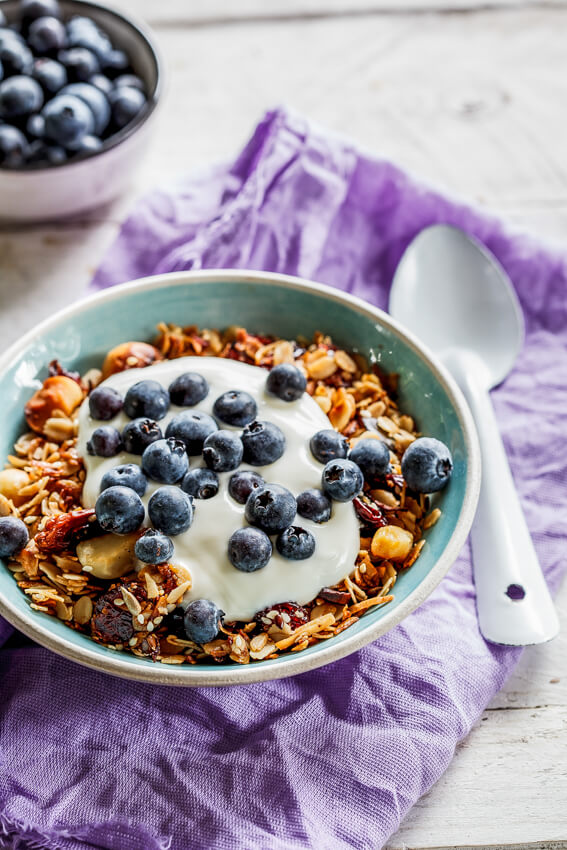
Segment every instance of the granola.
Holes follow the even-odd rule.
[[[397,575],[415,563],[424,544],[423,532],[439,519],[440,509],[429,510],[429,496],[409,491],[401,472],[401,458],[406,448],[419,436],[413,419],[399,410],[396,401],[396,378],[369,367],[362,355],[337,348],[330,337],[318,332],[312,340],[284,340],[253,334],[238,326],[222,331],[160,323],[155,343],[126,342],[107,353],[100,371],[94,369],[81,377],[52,362],[49,377],[26,405],[26,420],[31,430],[19,438],[0,477],[0,516],[14,516],[26,523],[31,540],[7,565],[33,608],[53,616],[108,647],[167,664],[195,664],[212,661],[244,664],[275,658],[286,651],[297,652],[343,632],[368,612],[391,602]],[[138,534],[101,537],[94,510],[85,508],[80,500],[86,471],[77,449],[78,413],[81,402],[102,379],[123,370],[186,356],[228,358],[267,369],[282,363],[293,363],[305,371],[308,392],[352,447],[363,437],[384,440],[390,451],[391,472],[369,485],[352,501],[360,522],[360,548],[351,573],[335,586],[323,588],[306,606],[287,601],[258,612],[251,621],[222,622],[216,639],[201,646],[187,638],[178,604],[191,585],[191,574],[176,564],[144,565],[123,574]]]

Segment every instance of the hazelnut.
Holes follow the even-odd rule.
[[[148,366],[158,361],[163,359],[161,353],[152,345],[142,342],[130,341],[119,345],[109,351],[104,361],[102,371],[102,379],[104,380],[112,374],[117,373],[132,368],[140,368]]]

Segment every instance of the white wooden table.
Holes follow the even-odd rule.
[[[138,0],[116,0],[116,5],[146,18],[155,28],[169,71],[169,84],[152,151],[130,196],[105,213],[68,224],[0,230],[0,349],[42,318],[80,295],[136,195],[160,182],[212,160],[234,156],[265,109],[284,102],[448,190],[485,207],[541,237],[567,243],[567,5],[561,0],[328,0]],[[558,598],[564,633],[551,644],[526,650],[515,673],[462,744],[445,776],[413,809],[387,848],[567,848],[567,586]]]

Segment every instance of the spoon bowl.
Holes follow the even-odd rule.
[[[396,271],[396,281],[390,297],[390,314],[401,319],[431,348],[443,357],[444,353],[455,348],[475,353],[483,364],[485,378],[491,388],[500,384],[511,370],[523,345],[524,335],[523,314],[516,294],[506,273],[492,255],[479,243],[466,236],[462,231],[447,225],[436,225],[422,231],[411,244],[411,250],[406,251]]]

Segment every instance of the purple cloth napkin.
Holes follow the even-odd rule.
[[[285,680],[228,689],[168,689],[123,681],[81,668],[35,646],[1,650],[0,845],[7,848],[170,850],[379,850],[408,810],[447,768],[457,743],[466,735],[519,657],[519,651],[486,644],[478,630],[468,549],[422,608],[374,644],[333,665]],[[567,262],[524,236],[510,236],[498,222],[421,186],[391,164],[362,154],[346,141],[328,135],[295,116],[279,111],[267,115],[236,162],[140,201],[95,278],[94,285],[100,288],[139,276],[179,269],[228,266],[275,270],[305,276],[354,293],[384,308],[393,271],[406,245],[419,230],[435,221],[455,224],[478,237],[496,254],[513,279],[526,314],[527,342],[514,372],[493,398],[536,547],[551,587],[557,588],[565,564],[567,459],[561,418],[567,410]]]

